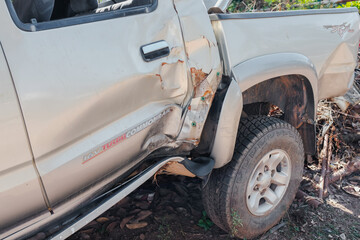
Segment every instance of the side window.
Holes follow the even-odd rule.
[[[156,8],[157,4],[157,0],[6,0],[7,4],[15,22],[18,26],[24,30],[29,30],[24,27],[28,24],[35,26],[37,30],[41,30],[66,26],[102,20],[130,15],[150,12]],[[56,20],[57,24],[50,24]]]
[[[110,0],[106,1],[101,1],[98,8],[94,11],[97,13],[105,12],[110,11],[118,10],[122,9],[126,9],[144,6],[151,5],[151,0],[125,0],[121,1],[117,0]]]

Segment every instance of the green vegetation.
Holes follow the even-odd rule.
[[[238,228],[243,226],[242,219],[241,219],[239,214],[238,213],[238,212],[233,209],[231,209],[231,218],[232,222],[231,229],[231,233],[232,237],[236,236],[237,232],[238,232]]]
[[[204,211],[202,211],[202,218],[199,220],[197,225],[200,227],[201,227],[206,231],[210,229],[214,224],[208,217],[206,212]]]
[[[352,2],[348,2],[345,4],[340,4],[336,7],[339,8],[354,7],[358,8],[360,13],[360,1],[350,1]]]
[[[354,237],[354,239],[360,239],[360,228],[358,228],[354,226],[351,227],[352,233],[352,234]]]
[[[233,0],[231,4],[228,9],[231,12],[244,12],[267,11],[276,11],[295,10],[314,9],[333,8],[356,7],[360,10],[360,1],[352,1],[345,4],[338,4],[329,2],[325,3],[321,1],[315,0]]]

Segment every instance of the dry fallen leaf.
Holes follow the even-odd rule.
[[[129,229],[134,230],[132,229],[137,229],[142,228],[147,226],[149,224],[146,222],[140,222],[138,223],[126,224],[126,227]]]
[[[118,224],[118,222],[113,222],[109,224],[106,229],[107,232],[110,232],[114,230]]]
[[[105,217],[100,217],[95,220],[99,223],[104,223],[108,221],[109,221],[109,219]]]
[[[123,219],[120,224],[120,228],[123,229],[126,224],[133,218],[134,218],[134,215],[130,216],[129,216]]]
[[[146,218],[152,214],[152,212],[150,211],[141,211],[137,216],[137,217],[134,221],[134,222],[138,222]]]

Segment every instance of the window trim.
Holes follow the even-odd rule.
[[[18,28],[24,31],[29,32],[34,32],[48,30],[77,25],[95,22],[107,20],[135,15],[147,13],[150,13],[156,10],[158,5],[158,0],[153,0],[152,4],[130,8],[116,10],[107,12],[97,13],[87,15],[79,16],[45,22],[35,23],[23,23],[18,17],[12,4],[11,0],[5,0],[10,14],[13,21]]]

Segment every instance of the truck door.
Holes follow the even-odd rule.
[[[3,238],[4,231],[15,223],[19,223],[22,220],[35,214],[43,212],[48,215],[50,214],[47,210],[42,194],[38,178],[33,163],[33,158],[30,149],[28,140],[19,105],[5,58],[2,49],[0,42],[0,136],[0,194],[0,238]]]
[[[134,6],[119,7],[118,5],[78,10],[76,6],[72,11],[79,11],[69,18],[40,22],[33,18],[31,23],[21,23],[16,14],[10,0],[7,0],[7,11],[3,5],[0,11],[0,16],[4,16],[4,25],[8,26],[4,32],[5,38],[4,45],[19,97],[37,166],[45,187],[51,207],[59,203],[109,176],[120,175],[131,168],[151,152],[174,141],[180,130],[183,109],[188,99],[188,81],[185,55],[179,22],[172,1],[164,0],[150,0],[134,1]]]

